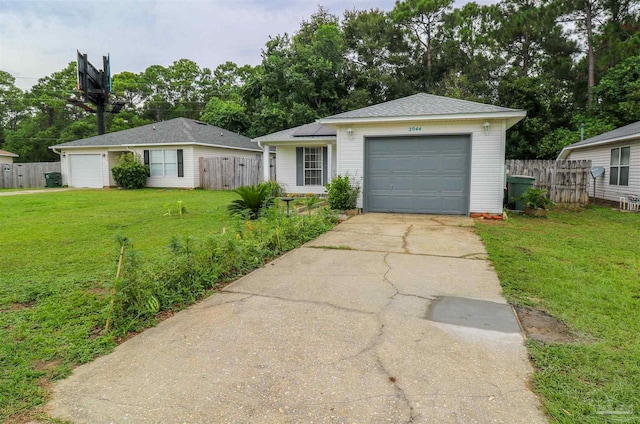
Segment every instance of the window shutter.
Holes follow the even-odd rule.
[[[147,175],[149,178],[150,174],[150,155],[149,150],[144,150],[143,153],[143,157],[144,165],[148,166],[147,167]]]
[[[303,148],[301,147],[297,147],[296,150],[296,155],[297,173],[296,178],[297,176],[297,186],[304,186],[304,155]]]
[[[327,176],[328,168],[327,164],[328,162],[328,150],[326,146],[322,148],[322,181],[323,185],[328,183],[328,174]]]
[[[184,177],[184,172],[183,153],[183,149],[178,149],[177,152],[177,157],[178,177]]]

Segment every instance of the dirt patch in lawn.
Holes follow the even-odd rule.
[[[34,306],[36,302],[34,301],[30,301],[28,302],[18,302],[10,304],[8,311],[17,311],[30,308]]]
[[[518,317],[527,337],[546,343],[569,343],[578,342],[579,338],[567,325],[543,311],[532,308],[520,306],[515,306]]]

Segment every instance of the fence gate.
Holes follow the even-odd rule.
[[[232,190],[242,186],[251,185],[256,185],[262,182],[262,159],[248,159],[240,157],[228,156],[230,157],[217,157],[199,158],[200,174],[200,187],[204,189],[213,190]]]
[[[37,162],[35,163],[22,163],[0,164],[0,188],[42,188],[46,185],[44,173],[53,172],[61,172],[61,167],[60,162]]]
[[[590,176],[591,164],[591,160],[506,160],[506,168],[510,175],[524,175],[536,178],[535,187],[547,190],[551,200],[558,204],[573,205],[586,205],[589,201],[589,196],[588,191],[591,178]]]

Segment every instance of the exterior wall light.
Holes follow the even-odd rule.
[[[348,128],[347,130],[347,134],[350,136],[354,135],[353,134],[353,130],[352,128]]]
[[[488,121],[483,124],[483,126],[485,135],[488,135],[490,130],[491,125]]]

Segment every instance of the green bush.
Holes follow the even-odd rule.
[[[327,200],[330,208],[334,210],[347,210],[356,208],[358,195],[360,191],[359,185],[352,186],[349,176],[339,176],[325,186],[328,194]]]
[[[514,198],[515,201],[524,200],[527,207],[535,209],[550,209],[555,205],[553,201],[548,198],[546,194],[547,190],[535,188],[530,188],[521,195]]]
[[[242,197],[233,201],[228,207],[229,212],[233,215],[238,215],[250,220],[254,220],[258,218],[262,210],[271,206],[274,200],[272,195],[273,187],[270,183],[265,183],[255,186],[243,186],[233,191]]]
[[[269,187],[270,192],[271,196],[275,198],[280,197],[284,197],[286,194],[286,190],[284,185],[275,181],[271,180],[261,184]]]
[[[124,153],[120,158],[118,164],[112,168],[112,175],[118,186],[127,189],[139,189],[145,187],[149,172],[149,168],[141,162],[140,156],[133,153]]]

